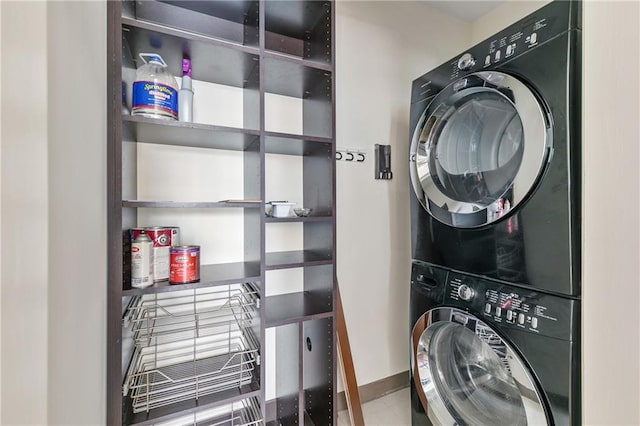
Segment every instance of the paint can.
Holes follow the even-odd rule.
[[[152,274],[155,282],[166,280],[169,278],[169,251],[171,246],[178,243],[179,233],[179,228],[173,227],[145,227],[143,228],[134,228],[131,232],[131,238],[133,242],[141,233],[147,234],[153,243],[153,269]]]
[[[169,280],[170,284],[182,284],[196,282],[200,280],[200,246],[192,246],[178,246],[170,248],[170,265]]]
[[[143,288],[153,284],[153,262],[152,260],[153,244],[149,236],[144,233],[139,233],[131,245],[131,285],[135,288]]]

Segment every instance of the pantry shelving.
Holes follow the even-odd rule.
[[[330,1],[266,0],[253,1],[108,1],[108,214],[109,256],[107,425],[125,424],[334,425],[336,370],[334,326],[335,272],[335,128],[334,4]],[[128,278],[128,230],[135,227],[169,224],[181,227],[183,244],[201,244],[203,262],[198,283],[173,285],[164,280],[146,288],[131,288]],[[160,53],[172,75],[181,76],[181,58],[190,57],[194,87],[194,122],[182,122],[130,115],[123,107],[131,106],[131,89],[142,53]],[[264,202],[278,199],[286,193],[301,206],[313,209],[308,217],[267,217]],[[271,274],[300,270],[299,280],[278,282]],[[292,164],[291,175],[283,174],[280,164]],[[272,359],[275,371],[267,371],[266,358]]]

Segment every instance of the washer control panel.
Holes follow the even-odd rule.
[[[571,332],[572,321],[577,321],[578,309],[578,302],[570,299],[544,294],[534,291],[454,272],[449,272],[445,294],[445,303],[470,311],[486,321],[509,328],[513,328],[532,333],[570,340]]]

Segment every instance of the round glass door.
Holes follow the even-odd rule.
[[[480,72],[468,76],[453,83],[438,94],[424,112],[414,133],[411,149],[411,176],[414,189],[424,208],[437,219],[449,225],[465,228],[483,226],[499,219],[525,199],[534,186],[547,161],[551,145],[549,128],[544,111],[534,94],[521,82],[506,74],[495,72]]]
[[[510,347],[493,330],[480,320],[462,311],[452,308],[439,308],[440,314],[428,318],[459,318],[455,321],[447,320],[434,321],[429,320],[415,345],[415,358],[414,378],[425,398],[434,423],[445,425],[503,425],[507,426],[526,425],[547,425],[544,408],[533,381],[521,360]],[[461,317],[466,324],[458,322]]]

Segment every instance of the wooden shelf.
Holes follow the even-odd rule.
[[[271,1],[265,2],[265,46],[268,51],[279,52],[308,59],[313,59],[328,64],[332,63],[331,40],[332,35],[331,24],[332,3],[328,1],[298,1]]]
[[[279,55],[271,55],[265,54],[263,61],[265,62],[265,92],[298,98],[307,98],[312,97],[321,99],[330,104],[331,102],[331,84],[332,72],[324,67],[318,68],[314,62],[296,59],[287,56]]]
[[[168,28],[152,24],[146,24],[126,19],[122,29],[123,43],[123,66],[135,69],[142,65],[139,53],[153,52],[162,56],[167,65],[169,71],[175,76],[181,76],[183,55],[192,59],[192,79],[236,87],[257,87],[259,78],[259,53],[257,49],[232,43],[221,42],[196,36],[188,33],[172,31]]]
[[[233,389],[213,394],[200,397],[199,400],[192,400],[180,402],[174,404],[151,410],[147,413],[128,413],[129,417],[127,424],[135,426],[143,426],[152,425],[164,421],[169,421],[195,412],[209,409],[235,402],[246,398],[255,397],[260,397],[261,391],[257,389],[257,385],[246,385],[239,389]]]
[[[267,51],[263,53],[263,57],[266,58],[279,61],[287,62],[292,65],[300,67],[304,67],[321,71],[330,72],[332,71],[332,65],[328,63],[311,59],[305,59],[296,55],[280,52]]]
[[[276,327],[292,323],[322,318],[325,318],[333,316],[332,300],[328,292],[326,298],[318,297],[317,294],[299,292],[267,297],[265,303],[265,327]]]
[[[177,284],[173,285],[166,281],[159,282],[149,287],[142,289],[134,288],[123,290],[123,296],[128,296],[160,293],[211,287],[249,281],[260,281],[260,264],[257,262],[239,262],[237,263],[231,263],[204,265],[201,266],[201,278],[199,282],[186,284]]]
[[[217,46],[235,50],[255,55],[259,55],[259,47],[251,45],[246,45],[241,42],[236,42],[233,38],[229,39],[216,37],[205,32],[200,33],[170,26],[155,22],[142,20],[131,17],[123,16],[122,21],[123,26],[131,31],[135,28],[142,36],[145,32],[149,32],[147,36],[149,37],[156,33],[185,40],[189,40],[195,42],[199,42],[213,46]]]
[[[194,36],[201,36],[209,39],[229,41],[244,45],[259,46],[258,32],[259,4],[258,0],[220,0],[213,2],[178,0],[166,0],[160,1],[146,0],[142,2],[124,2],[122,10],[122,22],[127,24],[127,19],[158,26],[167,29],[164,31],[176,30]]]
[[[268,223],[300,223],[323,222],[330,222],[333,220],[333,216],[311,216],[303,217],[291,216],[293,217],[280,218],[266,217],[265,222]]]
[[[284,251],[280,252],[276,252],[266,253],[266,270],[271,270],[293,268],[330,264],[333,262],[330,252],[312,251]]]
[[[192,209],[215,208],[258,208],[262,207],[264,203],[260,202],[259,203],[246,201],[246,202],[239,201],[237,202],[186,202],[164,201],[151,201],[129,200],[123,200],[121,205],[125,208],[187,208]]]
[[[123,115],[123,140],[133,142],[157,144],[241,151],[245,151],[251,148],[257,149],[259,145],[259,131],[253,130],[236,128],[158,119],[139,116]]]
[[[265,132],[265,152],[274,154],[295,155],[299,156],[323,154],[331,155],[333,142],[331,138],[315,136],[309,136],[272,132]]]

